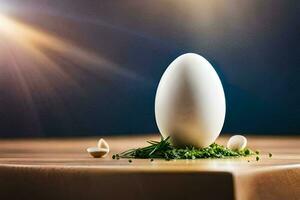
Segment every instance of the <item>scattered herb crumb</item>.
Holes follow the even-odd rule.
[[[119,154],[114,154],[113,156],[112,154],[112,159],[116,159],[119,160],[120,158]]]
[[[272,153],[269,153],[269,157],[271,158],[273,156]]]
[[[249,162],[250,162],[250,160],[246,161]]]
[[[259,161],[260,158],[258,157],[260,156],[256,156],[256,161]]]
[[[218,158],[239,157],[243,157],[258,154],[250,149],[246,148],[244,150],[238,151],[232,150],[221,145],[214,143],[207,147],[203,148],[197,148],[190,146],[183,148],[177,148],[173,146],[169,141],[170,137],[165,139],[163,138],[159,141],[147,141],[151,145],[144,147],[135,149],[131,149],[123,152],[119,154],[114,155],[113,158],[136,158],[151,159],[150,161],[152,162],[154,158],[164,159],[168,161],[174,159],[190,159],[211,158]],[[133,162],[130,159],[129,162]]]
[[[132,160],[130,159],[127,161],[130,163],[132,163]]]
[[[258,156],[260,152],[257,150],[255,152]]]
[[[155,160],[152,158],[149,160],[152,162]]]

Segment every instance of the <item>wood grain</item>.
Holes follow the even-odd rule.
[[[300,199],[300,137],[261,137],[247,136],[249,147],[261,150],[260,160],[256,162],[255,157],[228,159],[173,160],[169,161],[136,159],[130,164],[127,159],[114,160],[110,158],[112,154],[128,149],[145,145],[146,140],[159,138],[155,136],[143,136],[135,137],[105,137],[111,148],[111,153],[105,158],[92,158],[86,151],[86,147],[95,146],[99,138],[42,139],[0,140],[0,199],[93,199],[97,198],[104,199],[204,199],[236,199],[241,200],[264,199]],[[225,144],[228,137],[219,137],[218,143]],[[273,155],[270,159],[268,155],[270,151]]]

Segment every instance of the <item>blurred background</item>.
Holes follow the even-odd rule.
[[[227,107],[226,119],[222,133],[238,133],[282,135],[300,134],[300,96],[299,92],[300,46],[300,1],[286,0],[277,1],[269,0],[228,0],[186,1],[174,0],[142,1],[138,0],[124,1],[76,0],[0,0],[0,137],[42,137],[136,134],[158,132],[154,116],[154,101],[156,89],[163,72],[174,59],[183,53],[192,52],[202,55],[214,66],[221,79],[225,91]]]

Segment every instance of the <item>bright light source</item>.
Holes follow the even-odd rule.
[[[1,15],[0,13],[0,26],[1,32],[7,33],[7,31],[11,31],[9,30],[13,29],[14,26],[12,25],[15,24],[11,22],[11,20],[4,15]]]

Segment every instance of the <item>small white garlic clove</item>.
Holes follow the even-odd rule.
[[[105,157],[108,153],[109,151],[109,149],[94,147],[89,147],[88,149],[87,147],[87,152],[92,156],[95,158]]]
[[[109,152],[109,146],[107,142],[102,138],[98,141],[97,147],[101,149],[101,148],[106,149],[108,149]]]
[[[247,144],[247,140],[246,137],[245,137],[241,135],[235,135],[231,137],[230,138],[227,143],[227,148],[231,149],[232,150],[239,150],[239,151],[244,149],[245,148]]]

